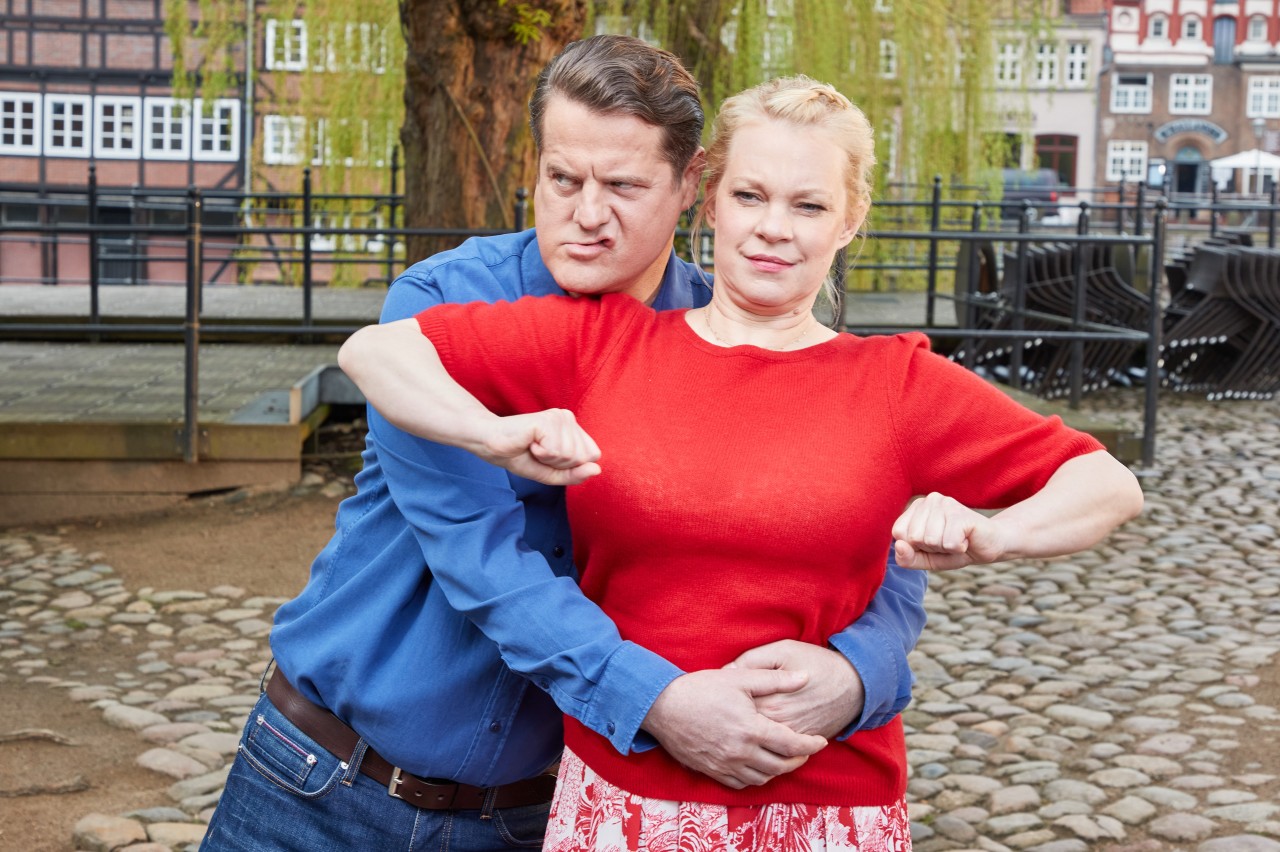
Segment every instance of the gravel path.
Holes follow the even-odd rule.
[[[1280,852],[1280,628],[1280,402],[1216,403],[1166,396],[1162,401],[1157,468],[1143,476],[1148,505],[1142,516],[1094,550],[1068,559],[1003,564],[939,575],[931,579],[928,626],[911,660],[919,681],[905,718],[912,775],[909,792],[917,852],[949,850]],[[168,801],[128,814],[85,814],[74,832],[76,849],[193,849],[215,804],[268,655],[266,640],[272,613],[281,601],[238,588],[170,590],[125,588],[111,567],[78,552],[55,536],[0,532],[0,679],[40,683],[100,710],[106,723],[138,732],[138,764],[174,778]],[[47,674],[49,656],[80,643],[127,643],[139,649],[132,671]],[[1138,393],[1111,394],[1089,403],[1100,413],[1137,422],[1141,415]],[[313,479],[307,487],[341,487]]]

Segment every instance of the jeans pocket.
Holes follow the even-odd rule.
[[[331,791],[344,774],[345,763],[313,742],[264,701],[259,704],[257,714],[250,719],[239,749],[247,762],[268,780],[294,794],[307,798],[317,798]]]
[[[499,809],[493,812],[494,827],[503,841],[508,845],[515,848],[541,847],[549,818],[550,802],[530,806]]]

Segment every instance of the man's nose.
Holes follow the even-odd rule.
[[[601,227],[609,220],[610,212],[605,194],[601,186],[593,181],[586,181],[578,196],[574,212],[574,221],[583,230],[592,231]]]

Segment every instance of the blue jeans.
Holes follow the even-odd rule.
[[[320,747],[285,718],[263,694],[249,717],[238,753],[201,848],[202,852],[296,850],[300,852],[373,852],[377,850],[451,852],[477,852],[540,847],[547,822],[550,803],[508,809],[436,811],[419,809],[388,794],[384,786],[358,771],[364,746],[357,747],[357,755],[335,756]]]

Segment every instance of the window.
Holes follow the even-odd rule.
[[[90,152],[91,135],[89,117],[91,99],[86,95],[47,95],[44,104],[44,151],[46,155],[63,156],[88,156]]]
[[[218,99],[208,108],[202,100],[197,100],[193,107],[195,126],[195,159],[215,161],[234,161],[239,157],[240,117],[239,101],[232,99]]]
[[[897,74],[897,52],[896,43],[889,39],[881,39],[879,43],[879,65],[881,79],[895,79]]]
[[[1193,15],[1183,17],[1181,37],[1185,39],[1192,40],[1201,38],[1201,30],[1200,19]]]
[[[307,54],[306,22],[300,20],[267,19],[265,37],[265,61],[267,70],[300,71],[305,70]]]
[[[144,143],[145,157],[153,159],[185,159],[189,158],[190,106],[188,102],[162,97],[149,97],[144,99]]]
[[[1076,165],[1078,146],[1078,136],[1055,134],[1045,134],[1035,136],[1035,154],[1037,167],[1054,169],[1060,183],[1066,187],[1076,187]]]
[[[1146,141],[1118,140],[1109,142],[1107,146],[1106,179],[1115,181],[1126,179],[1145,179],[1147,154],[1147,145]]]
[[[1213,36],[1214,64],[1229,65],[1234,61],[1234,52],[1236,48],[1236,17],[1223,15],[1216,18],[1213,23]]]
[[[141,153],[141,99],[136,97],[99,96],[94,99],[94,155],[101,158],[138,158]]]
[[[1038,44],[1036,55],[1036,81],[1039,86],[1056,86],[1059,81],[1059,61],[1058,44],[1046,42]]]
[[[1170,112],[1186,114],[1207,114],[1211,111],[1212,95],[1212,79],[1211,75],[1173,74],[1170,83]]]
[[[1111,96],[1111,112],[1116,113],[1149,113],[1151,109],[1152,78],[1150,74],[1119,74],[1115,76]]]
[[[265,115],[263,121],[263,160],[266,165],[295,165],[302,162],[302,153],[305,131],[304,119],[300,117],[273,115]]]
[[[1000,43],[997,54],[995,72],[997,85],[1012,86],[1018,85],[1021,81],[1021,70],[1022,52],[1021,45],[1011,42]]]
[[[7,93],[0,95],[0,154],[21,155],[38,155],[40,151],[40,113],[41,101],[38,95]]]
[[[1246,112],[1247,116],[1251,118],[1259,117],[1268,118],[1280,117],[1280,76],[1254,76],[1249,78],[1247,107]]]
[[[1249,18],[1247,29],[1247,40],[1251,42],[1262,42],[1267,40],[1267,19],[1261,15],[1255,15]]]
[[[1149,17],[1148,26],[1148,35],[1150,39],[1167,40],[1169,36],[1168,23],[1168,18],[1162,14],[1155,14]]]
[[[1089,45],[1084,42],[1072,42],[1068,43],[1065,71],[1065,81],[1067,86],[1075,88],[1083,87],[1088,84],[1089,62]]]

